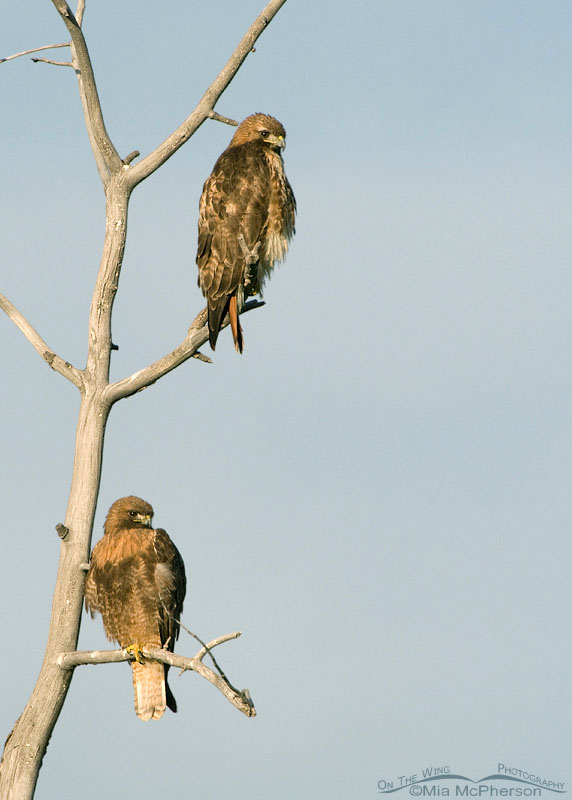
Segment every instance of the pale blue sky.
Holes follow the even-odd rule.
[[[185,558],[190,586],[182,620],[206,640],[239,628],[244,637],[219,649],[220,662],[235,685],[250,688],[259,716],[248,721],[197,675],[172,676],[180,713],[144,725],[134,715],[130,672],[125,664],[78,669],[45,759],[36,795],[40,800],[167,796],[274,800],[374,797],[378,782],[440,763],[478,780],[505,762],[553,780],[570,782],[570,451],[571,57],[572,6],[565,2],[463,0],[333,3],[288,1],[216,108],[237,120],[257,110],[275,114],[287,128],[286,169],[299,203],[298,231],[287,260],[268,285],[265,308],[244,317],[245,354],[238,358],[225,330],[212,365],[189,362],[148,390],[115,406],[109,421],[94,542],[112,501],[131,492],[147,499]],[[2,101],[0,232],[3,254],[0,287],[62,357],[84,366],[89,302],[101,251],[104,218],[103,191],[91,156],[72,71],[20,60],[0,66]],[[2,638],[10,654],[1,664],[1,741],[26,703],[41,663],[59,551],[54,525],[65,517],[78,399],[72,386],[48,369],[9,320],[0,317],[4,383],[0,398],[3,428]],[[108,129],[120,154],[150,151],[186,117],[261,8],[264,0],[165,3],[89,1],[84,22]],[[165,167],[137,189],[132,200],[127,251],[115,308],[113,377],[125,376],[174,348],[202,306],[195,266],[197,204],[203,182],[233,131],[211,121]],[[0,56],[67,37],[49,0],[7,5],[0,33]],[[83,618],[80,648],[107,646],[100,621]],[[177,651],[193,656],[196,645],[183,636]]]

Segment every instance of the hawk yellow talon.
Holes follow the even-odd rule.
[[[142,645],[136,643],[132,643],[134,644],[128,646],[124,648],[124,651],[132,654],[135,660],[140,664],[144,662],[142,651]]]

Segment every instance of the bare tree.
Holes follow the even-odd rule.
[[[198,351],[207,340],[206,309],[201,311],[190,327],[184,340],[163,358],[116,382],[109,383],[110,356],[112,351],[111,324],[113,305],[118,286],[126,240],[129,198],[134,188],[165,163],[208,118],[237,124],[215,113],[214,108],[261,34],[287,0],[271,0],[248,29],[228,61],[186,120],[152,152],[136,162],[138,151],[121,158],[107,133],[82,24],[85,0],[79,0],[75,15],[64,0],[52,0],[72,40],[67,43],[38,47],[2,60],[57,47],[70,47],[71,62],[39,58],[33,60],[73,67],[76,73],[89,139],[106,196],[106,222],[103,249],[89,315],[89,331],[86,367],[79,369],[55,353],[10,301],[0,294],[0,306],[50,367],[76,386],[82,398],[77,423],[72,481],[64,524],[57,525],[61,547],[49,632],[43,663],[32,695],[8,737],[0,767],[0,796],[5,800],[28,800],[33,797],[42,760],[77,665],[129,659],[124,651],[76,652],[82,611],[84,579],[89,557],[92,529],[100,482],[106,421],[114,403],[150,385],[191,357],[209,360]],[[219,688],[234,705],[250,717],[256,713],[248,692],[235,690],[220,670],[216,673],[202,663],[213,647],[239,635],[235,633],[217,638],[190,659],[163,651],[144,651],[144,656],[197,672]],[[246,311],[261,304],[253,300],[245,306]]]

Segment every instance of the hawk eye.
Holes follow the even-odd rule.
[[[129,513],[130,516],[133,517],[137,516],[137,512],[133,510],[130,510]]]
[[[269,131],[265,130],[260,131],[261,138],[267,138],[269,135]]]

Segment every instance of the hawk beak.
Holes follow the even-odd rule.
[[[285,149],[286,143],[285,138],[281,135],[277,136],[273,134],[271,134],[264,140],[273,146],[281,150]]]
[[[152,519],[150,515],[145,515],[139,514],[141,515],[137,515],[137,520],[143,525],[147,527],[151,527],[151,519]]]

